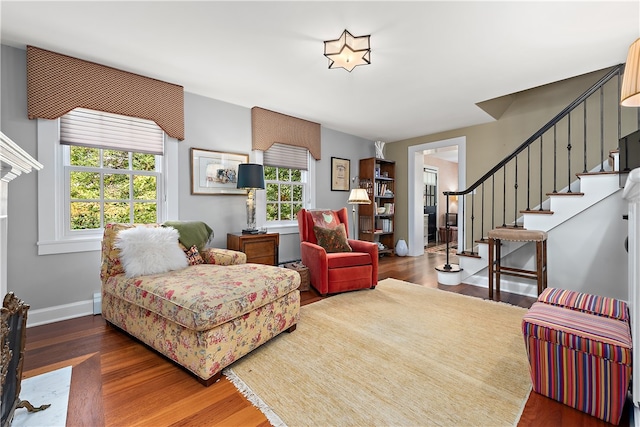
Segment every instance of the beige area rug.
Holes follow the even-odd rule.
[[[364,290],[337,295],[301,308],[301,316],[296,332],[282,334],[233,364],[225,373],[256,406],[260,407],[274,425],[303,426],[490,426],[513,425],[518,421],[530,390],[528,364],[520,327],[525,309],[420,286],[393,279],[385,279],[373,290]]]

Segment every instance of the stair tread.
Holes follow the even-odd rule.
[[[548,210],[521,210],[520,213],[535,214],[554,214],[554,211]]]
[[[465,257],[481,259],[481,257],[478,253],[464,252],[458,252],[456,255],[460,257],[460,256]]]
[[[554,193],[552,192],[550,193],[546,193],[547,196],[584,196],[584,193],[580,192],[570,192],[572,193],[566,192],[561,192],[563,193],[558,192]]]
[[[585,176],[604,175],[615,175],[619,174],[619,171],[600,171],[596,172],[592,172],[580,173],[576,173],[576,175],[579,179],[581,176]]]

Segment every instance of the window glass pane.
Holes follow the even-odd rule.
[[[293,185],[293,201],[297,201],[302,202],[303,200],[303,186],[301,185]]]
[[[278,168],[278,180],[283,181],[289,181],[290,179],[290,169],[288,169]]]
[[[116,199],[120,200],[125,199],[129,199],[129,176],[122,174],[104,174],[104,199]]]
[[[134,203],[134,223],[153,223],[157,222],[156,207],[156,203]]]
[[[91,229],[96,229],[101,227],[100,220],[100,207],[98,202],[72,202],[70,205],[70,227],[72,230]]]
[[[100,173],[84,172],[70,171],[70,195],[71,199],[100,199]]]
[[[291,186],[289,185],[281,185],[280,188],[280,200],[283,201],[291,201]]]
[[[298,212],[304,207],[304,196],[306,184],[306,176],[303,170],[295,169],[291,169],[280,167],[265,166],[266,196],[266,221],[294,221]]]
[[[133,198],[139,200],[156,200],[156,177],[152,176],[147,176],[133,175]]]
[[[129,204],[120,202],[121,203],[104,203],[104,219],[105,223],[131,223],[130,217]]]
[[[276,174],[276,168],[271,166],[264,166],[264,170],[265,180],[275,180],[277,175]]]
[[[95,148],[82,147],[78,146],[70,146],[70,165],[75,166],[99,167],[99,149]]]
[[[279,199],[279,185],[277,184],[270,183],[266,184],[266,200],[269,201],[278,201]]]
[[[129,169],[129,154],[128,152],[112,150],[103,150],[103,167],[107,168],[118,169]]]
[[[267,203],[266,207],[266,211],[267,221],[274,221],[278,220],[278,204],[276,203]]]
[[[300,203],[294,203],[293,206],[293,216],[296,217],[298,213],[302,208],[302,204]]]
[[[280,220],[292,220],[292,213],[291,215],[292,210],[292,206],[289,204],[284,203],[280,205]]]
[[[137,153],[132,153],[132,165],[133,163],[132,170],[155,171],[155,156],[151,154]]]

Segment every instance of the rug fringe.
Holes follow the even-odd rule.
[[[222,372],[228,379],[238,390],[238,391],[248,399],[250,403],[260,410],[274,427],[287,427],[286,423],[256,394],[252,390],[231,368],[225,368]]]
[[[516,427],[518,424],[528,402],[530,395],[532,391],[532,387],[530,385],[529,390],[529,391],[526,396],[526,397],[522,403],[520,409],[518,413],[515,421],[512,427]]]

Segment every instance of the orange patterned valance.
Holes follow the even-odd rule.
[[[274,143],[278,143],[306,148],[316,160],[321,160],[321,128],[320,124],[293,117],[257,107],[253,107],[251,111],[252,127],[252,149],[265,151],[271,147]]]
[[[180,140],[184,140],[184,96],[183,87],[102,65],[56,53],[27,45],[27,88],[28,118],[55,119],[78,107],[153,120],[170,136]]]

